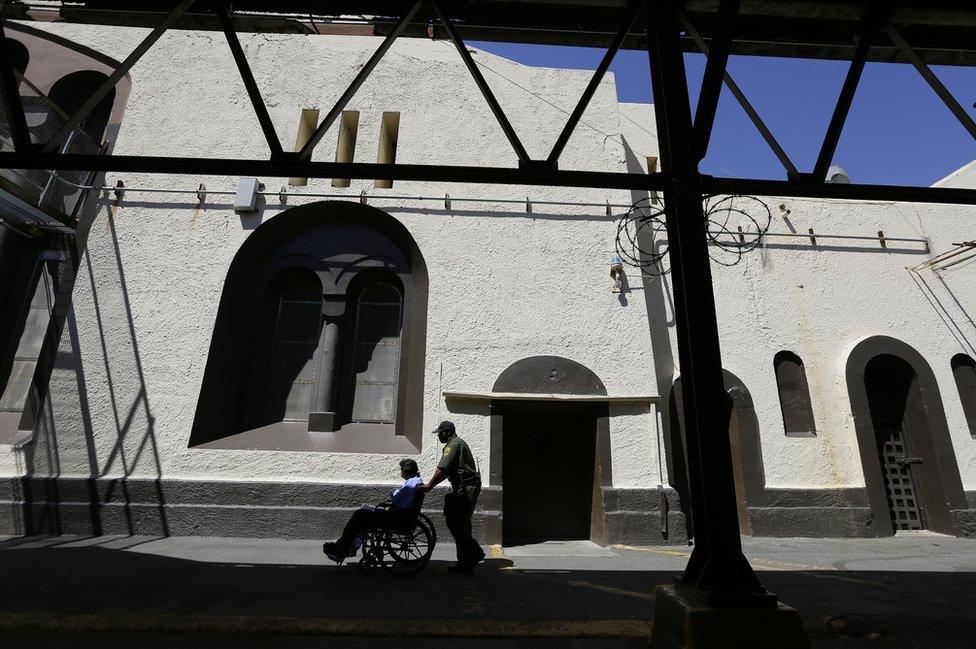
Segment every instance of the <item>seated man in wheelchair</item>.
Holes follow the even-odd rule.
[[[336,542],[328,542],[323,545],[323,550],[327,557],[340,564],[346,557],[354,556],[362,542],[362,534],[367,530],[387,525],[398,518],[413,513],[418,498],[424,497],[418,491],[418,487],[423,484],[417,463],[411,458],[400,460],[401,477],[406,481],[402,486],[392,491],[390,499],[375,506],[364,505],[354,513],[346,525],[342,534]]]

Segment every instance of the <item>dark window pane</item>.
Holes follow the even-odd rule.
[[[274,421],[286,420],[305,421],[312,408],[316,376],[317,349],[321,322],[321,290],[317,282],[311,279],[304,279],[285,284],[277,303],[272,342],[271,364],[265,413],[268,419]]]
[[[391,284],[377,283],[362,289],[357,302],[353,360],[354,384],[351,418],[353,422],[371,422],[394,423],[396,414],[400,352],[400,341],[402,310],[402,298],[399,291]]]
[[[802,360],[796,355],[787,351],[780,351],[774,358],[774,363],[778,389],[784,424],[786,434],[790,436],[811,436],[815,434],[815,426],[808,385]]]
[[[952,358],[951,364],[954,377],[971,436],[976,438],[976,360],[964,354],[958,354]]]

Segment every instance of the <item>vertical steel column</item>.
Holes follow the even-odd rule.
[[[702,203],[698,165],[701,156],[693,125],[679,33],[678,4],[670,0],[646,0],[645,7],[652,85],[662,170],[665,175],[665,210],[683,396],[683,407],[695,540],[693,553],[678,585],[706,599],[710,605],[749,605],[750,598],[766,606],[769,598],[741,550],[728,427],[732,402],[724,387],[717,322],[706,237],[707,224]]]

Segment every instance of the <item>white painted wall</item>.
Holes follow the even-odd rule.
[[[229,197],[212,199],[221,204],[195,209],[192,197],[130,193],[120,208],[103,205],[93,225],[74,298],[73,313],[51,384],[51,437],[57,440],[50,469],[62,475],[137,475],[238,480],[393,481],[398,457],[380,455],[187,449],[187,444],[224,277],[233,257],[254,226],[283,212],[273,196],[260,215],[241,218],[230,209]],[[654,371],[639,284],[623,303],[610,291],[609,260],[616,226],[601,207],[575,208],[511,205],[457,203],[450,212],[440,202],[372,201],[405,223],[425,257],[430,279],[425,386],[425,425],[429,430],[443,417],[453,417],[488,475],[488,417],[447,412],[438,390],[488,391],[504,368],[524,357],[546,354],[564,356],[592,368],[612,394],[654,394]],[[114,153],[135,154],[267,157],[266,146],[221,35],[197,32],[169,32],[132,70],[132,91]],[[446,43],[404,39],[397,43],[347,108],[361,111],[356,160],[375,161],[381,112],[402,111],[397,161],[515,166],[516,158],[454,50]],[[327,110],[380,39],[241,34],[243,44],[285,147],[293,143],[301,108]],[[544,157],[590,76],[587,72],[530,69],[484,53],[475,55],[531,154]],[[363,188],[371,195],[487,196],[519,199],[629,203],[627,192],[397,182],[392,190],[376,190],[369,181],[354,181],[348,190],[334,190],[327,181],[313,180],[299,192],[342,192],[355,201]],[[613,77],[602,83],[562,159],[562,168],[624,169]],[[625,411],[611,419],[615,483],[619,486],[650,486],[658,482],[655,413]],[[121,60],[147,30],[54,24],[41,27]],[[108,185],[122,178],[128,186],[196,188],[197,176],[109,175]],[[439,449],[434,437],[426,436],[420,464],[431,471]],[[335,132],[316,149],[316,160],[334,157]],[[209,188],[233,188],[237,179],[207,178]],[[262,178],[269,189],[277,189],[286,180]]]
[[[972,208],[771,198],[772,234],[814,231],[821,237],[817,249],[805,238],[770,238],[733,268],[713,264],[724,364],[749,387],[759,416],[767,485],[778,487],[831,487],[863,485],[844,372],[848,352],[860,339],[881,333],[899,338],[925,355],[938,379],[964,486],[976,490],[976,441],[969,437],[948,359],[976,343],[976,285],[968,268],[914,274],[905,269],[974,236]],[[196,210],[191,198],[131,193],[119,210],[104,205],[93,225],[51,391],[51,467],[62,475],[138,475],[237,480],[393,481],[396,457],[381,455],[202,450],[186,448],[224,277],[233,256],[256,225],[283,212],[272,196],[259,216],[240,218],[222,201]],[[407,225],[429,266],[430,286],[424,402],[426,428],[452,417],[488,474],[488,419],[484,415],[447,412],[439,390],[488,391],[501,371],[523,357],[546,354],[568,357],[593,369],[612,394],[662,394],[677,372],[669,278],[643,278],[631,269],[625,305],[609,291],[608,263],[616,228],[601,208],[535,207],[530,215],[519,205],[426,203],[373,200]],[[132,71],[132,90],[115,153],[265,157],[266,146],[221,35],[180,31],[168,33]],[[515,157],[453,49],[443,42],[399,41],[348,107],[361,111],[357,161],[375,161],[380,115],[385,110],[402,111],[398,162],[515,165]],[[282,141],[291,146],[301,108],[328,108],[379,41],[373,38],[240,35]],[[531,154],[543,158],[589,77],[587,72],[530,69],[485,53],[475,55]],[[562,168],[625,170],[656,154],[652,107],[616,103],[614,80],[605,79],[564,154]],[[662,479],[656,408],[644,411],[615,406],[610,413],[614,485],[650,488]],[[343,192],[355,201],[363,188],[372,196],[443,195],[630,203],[641,196],[629,192],[397,182],[392,190],[375,190],[368,181],[354,181],[347,191],[313,179],[301,192]],[[804,359],[819,433],[815,439],[785,438],[771,359],[779,349],[791,349]],[[34,24],[121,60],[147,30]],[[130,186],[195,188],[200,177],[110,174]],[[887,236],[930,241],[891,243],[885,251],[876,240],[824,239],[823,235],[873,236],[882,229]],[[428,436],[419,461],[429,471],[436,458],[437,444]],[[335,130],[318,147],[315,159],[333,159]],[[0,461],[0,472],[11,475],[24,470],[10,454]],[[207,187],[231,189],[236,179],[208,178]],[[270,190],[286,180],[263,178]],[[777,206],[790,210],[787,222]]]

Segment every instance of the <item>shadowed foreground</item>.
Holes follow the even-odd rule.
[[[0,593],[0,643],[20,647],[163,647],[321,646],[325,634],[330,647],[392,646],[395,638],[427,636],[447,647],[643,647],[650,628],[652,586],[671,582],[686,560],[686,551],[669,548],[600,548],[586,544],[554,544],[497,550],[474,578],[445,573],[451,548],[442,546],[425,572],[403,580],[380,572],[365,578],[352,566],[326,566],[315,542],[184,538],[99,538],[9,539],[0,546],[0,567],[6,584]],[[966,647],[976,635],[976,542],[941,537],[864,540],[800,540],[746,539],[746,549],[766,585],[784,601],[800,610],[814,647]]]

